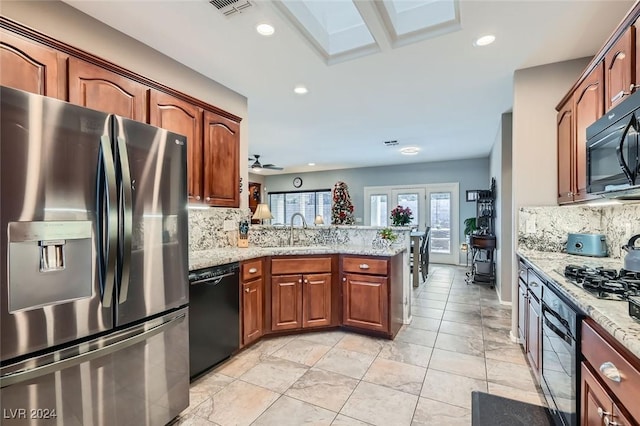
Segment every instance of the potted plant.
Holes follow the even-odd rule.
[[[392,221],[392,226],[405,226],[410,224],[413,218],[411,209],[408,207],[404,208],[399,205],[391,211],[391,215],[390,217]]]
[[[391,228],[385,228],[381,230],[380,230],[379,234],[381,239],[388,240],[392,242],[396,241],[398,237]]]
[[[476,217],[470,217],[464,220],[464,222],[465,227],[464,232],[465,236],[467,237],[467,242],[475,230],[477,230]]]

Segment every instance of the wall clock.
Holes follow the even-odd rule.
[[[293,180],[293,185],[295,188],[299,188],[301,187],[303,182],[301,178],[299,177],[295,177]]]

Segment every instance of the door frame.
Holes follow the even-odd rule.
[[[372,186],[364,186],[364,213],[365,211],[364,224],[371,227],[371,216],[370,197],[374,195],[387,195],[388,217],[395,206],[393,195],[398,193],[409,192],[412,190],[417,190],[424,191],[425,196],[423,202],[420,207],[423,213],[423,217],[418,219],[419,230],[424,230],[426,226],[430,223],[430,207],[429,202],[431,193],[436,192],[451,192],[451,254],[445,254],[430,252],[430,261],[434,263],[442,263],[458,265],[460,262],[460,254],[458,248],[460,244],[460,213],[459,182],[451,182],[447,183],[420,184],[402,185]]]

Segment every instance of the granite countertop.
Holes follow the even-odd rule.
[[[621,301],[604,300],[596,298],[586,291],[568,282],[563,275],[564,267],[569,264],[592,266],[600,266],[620,269],[623,265],[623,261],[619,259],[605,258],[595,258],[571,255],[564,253],[552,253],[521,249],[517,253],[554,282],[557,288],[562,292],[589,316],[606,330],[631,352],[640,359],[640,322],[635,321],[628,313],[628,303]]]
[[[392,246],[389,248],[380,249],[369,246],[356,246],[342,245],[340,246],[305,246],[281,247],[220,248],[208,250],[194,251],[189,254],[189,269],[192,270],[209,267],[266,256],[295,255],[338,254],[348,254],[372,256],[393,256],[406,250],[406,246]]]

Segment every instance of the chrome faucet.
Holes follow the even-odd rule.
[[[302,221],[303,227],[305,230],[307,228],[307,224],[305,219],[303,215],[301,213],[297,212],[291,216],[290,227],[291,228],[290,235],[290,245],[293,246],[294,244],[294,235],[293,231],[294,231],[293,225],[294,219],[297,216],[301,217]]]

